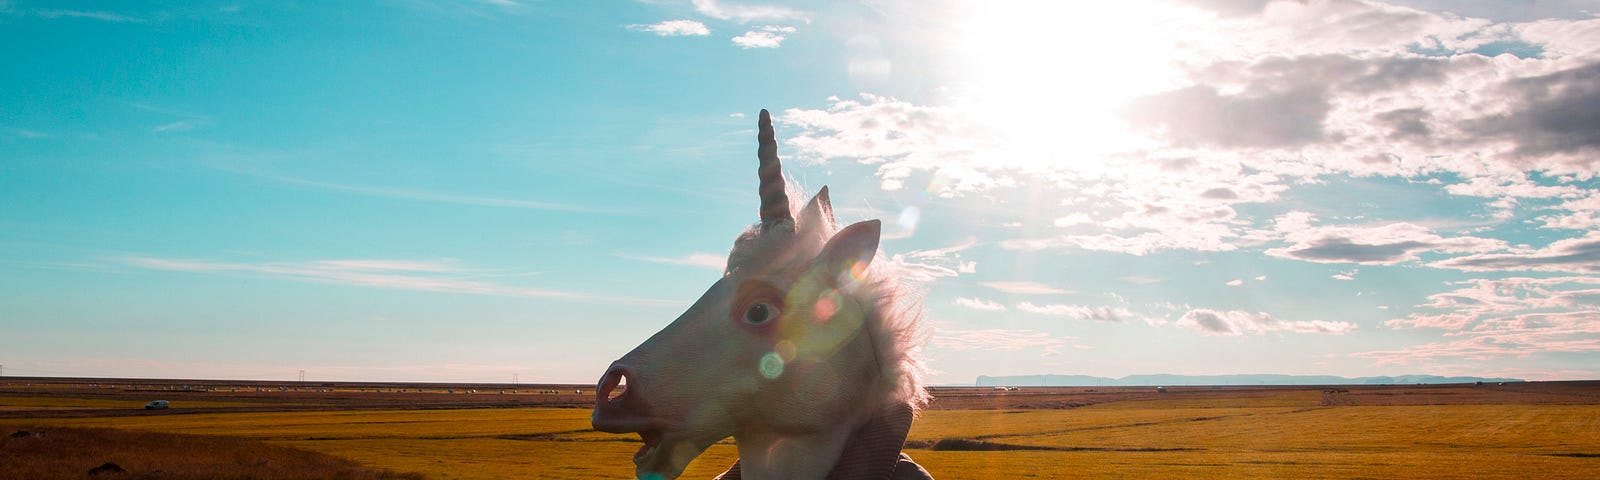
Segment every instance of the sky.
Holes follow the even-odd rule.
[[[14,376],[173,377],[332,381],[593,382],[612,361],[675,318],[717,279],[735,235],[757,220],[755,114],[772,110],[786,176],[807,193],[828,185],[839,221],[884,220],[881,255],[921,297],[931,336],[923,352],[933,384],[970,384],[979,375],[1281,374],[1506,376],[1541,381],[1600,377],[1600,1],[1234,0],[1079,2],[868,0],[854,2],[427,0],[356,2],[0,2],[0,374]]]

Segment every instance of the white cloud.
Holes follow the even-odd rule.
[[[45,133],[32,130],[9,127],[0,127],[0,129],[21,138],[34,139],[47,138],[51,136]]]
[[[143,269],[213,274],[255,276],[293,281],[401,290],[480,295],[563,299],[590,302],[611,302],[645,305],[674,305],[678,303],[661,300],[592,295],[576,292],[498,284],[474,279],[487,272],[464,268],[452,260],[417,261],[409,260],[374,260],[366,259],[262,262],[233,262],[197,259],[179,259],[143,256],[128,256],[110,259],[115,263]]]
[[[467,273],[471,271],[460,266],[460,261],[452,259],[426,261],[406,260],[361,259],[347,259],[343,260],[320,260],[308,262],[307,265],[334,270],[369,271],[431,272],[436,273]]]
[[[691,253],[680,257],[658,257],[617,254],[618,257],[656,263],[694,267],[719,271],[724,271],[728,260],[725,255],[705,253]]]
[[[894,267],[895,275],[904,280],[923,282],[931,281],[940,278],[957,276],[960,272],[947,266],[909,261],[904,254],[895,254],[888,259]]]
[[[1072,213],[1066,216],[1057,218],[1053,221],[1053,225],[1057,227],[1068,227],[1076,225],[1089,224],[1093,224],[1094,222],[1088,215],[1081,213]]]
[[[1491,177],[1476,177],[1467,179],[1463,182],[1450,184],[1445,187],[1445,191],[1454,195],[1511,198],[1577,198],[1586,195],[1585,190],[1569,185],[1540,185],[1532,180],[1524,173],[1512,173]]]
[[[171,132],[188,131],[193,130],[201,126],[205,122],[190,119],[192,120],[180,120],[156,126],[152,128],[152,132]]]
[[[965,273],[974,273],[976,269],[976,261],[960,261],[960,252],[976,245],[972,240],[961,244],[939,249],[917,250],[894,254],[888,259],[894,267],[897,276],[905,280],[920,281],[931,281],[939,278],[952,277]]]
[[[732,38],[733,43],[745,49],[758,48],[778,48],[786,37],[769,32],[748,31],[743,34]]]
[[[935,195],[963,197],[1021,185],[1077,197],[1070,210],[1038,212],[1060,231],[1025,230],[1027,237],[1002,240],[1001,247],[1027,251],[1075,249],[1144,255],[1169,250],[1236,251],[1284,241],[1272,254],[1314,262],[1390,265],[1418,261],[1419,256],[1490,253],[1506,247],[1501,240],[1430,230],[1416,221],[1392,220],[1379,224],[1316,228],[1324,235],[1287,238],[1290,232],[1260,229],[1263,218],[1241,214],[1240,204],[1274,202],[1287,191],[1341,176],[1403,178],[1450,194],[1483,197],[1482,219],[1509,223],[1534,210],[1547,228],[1590,230],[1600,226],[1600,208],[1583,204],[1593,186],[1581,184],[1552,185],[1553,177],[1593,178],[1600,167],[1600,134],[1582,116],[1600,104],[1600,19],[1555,19],[1523,24],[1498,23],[1373,2],[1321,1],[1313,2],[1217,2],[1248,8],[1224,8],[1225,18],[1205,17],[1159,35],[1171,35],[1171,62],[1181,66],[1167,86],[1136,94],[1122,110],[1139,139],[1111,152],[1088,155],[1068,150],[1073,129],[1057,127],[1052,135],[1017,136],[988,120],[994,113],[956,101],[928,104],[869,94],[850,100],[831,99],[824,110],[787,110],[785,121],[801,130],[788,141],[799,157],[820,162],[843,160],[874,165],[884,190],[928,187]],[[1010,112],[1013,122],[1070,125],[1075,104],[1052,104],[1048,91],[1015,93],[1029,100],[1029,108]],[[1541,56],[1490,55],[1472,51],[1497,45],[1524,46]],[[1001,38],[1020,43],[985,45],[989,50],[1028,51],[1025,34]],[[1060,71],[1081,71],[1070,59],[1027,58]],[[962,34],[935,22],[930,38]],[[1546,209],[1532,199],[1561,199],[1562,204]]]
[[[978,329],[974,330],[941,328],[936,331],[931,342],[933,346],[958,351],[978,350],[989,351],[1015,351],[1027,348],[1054,347],[1065,345],[1071,337],[1058,337],[1045,332],[1039,332],[1027,329]]]
[[[743,23],[754,21],[777,21],[792,20],[807,21],[808,17],[805,13],[788,7],[768,5],[757,5],[731,4],[718,0],[692,0],[692,4],[698,13],[721,20],[727,20]]]
[[[1565,199],[1559,204],[1552,208],[1556,213],[1536,217],[1537,220],[1543,223],[1543,228],[1554,229],[1566,229],[1584,231],[1589,231],[1600,228],[1600,192],[1588,191],[1584,196]]]
[[[1453,283],[1460,286],[1453,290],[1428,296],[1427,302],[1414,306],[1418,311],[1406,317],[1389,320],[1385,324],[1394,328],[1431,328],[1471,335],[1537,332],[1577,333],[1589,330],[1600,332],[1600,323],[1590,321],[1595,314],[1600,312],[1600,277],[1559,277],[1543,278],[1513,277],[1502,279],[1474,279]]]
[[[959,297],[953,302],[957,305],[977,310],[990,311],[1004,311],[1008,309],[1005,306],[997,302],[975,298]]]
[[[1307,213],[1295,211],[1281,216],[1276,221],[1275,230],[1283,234],[1283,238],[1294,243],[1289,246],[1265,250],[1268,255],[1320,263],[1352,263],[1374,265],[1391,265],[1418,260],[1421,253],[1478,253],[1504,250],[1510,247],[1505,241],[1471,236],[1443,237],[1420,225],[1404,222],[1399,222],[1375,225],[1335,225],[1311,226],[1316,218]]]
[[[47,18],[65,18],[88,19],[119,23],[142,22],[142,19],[110,12],[98,11],[59,10],[38,11],[36,15]]]
[[[1235,279],[1225,283],[1225,285],[1230,286],[1240,286],[1245,282],[1241,279]]]
[[[990,282],[981,282],[978,284],[997,290],[1008,293],[1033,295],[1062,294],[1073,293],[1072,291],[1051,286],[1035,282],[1021,281],[994,281]]]
[[[944,259],[948,258],[959,257],[959,253],[977,246],[977,242],[970,239],[961,243],[947,247],[935,249],[919,250],[909,251],[905,253],[908,257],[920,259]]]
[[[1225,251],[1236,249],[1240,223],[1231,203],[1270,201],[1287,188],[1277,176],[1243,173],[1236,163],[1193,164],[1177,172],[1168,159],[1130,159],[1107,165],[1091,179],[1074,179],[1074,164],[1055,165],[1028,152],[1014,152],[1006,137],[977,122],[971,114],[958,108],[922,106],[887,97],[863,95],[860,100],[829,99],[833,104],[825,110],[786,110],[783,121],[802,130],[787,141],[803,160],[825,162],[843,158],[876,165],[883,189],[900,190],[920,171],[934,179],[927,187],[935,195],[950,197],[1019,185],[1025,177],[1043,180],[1091,200],[1112,202],[1102,213],[1071,212],[1055,220],[1056,227],[1081,227],[1090,230],[1046,237],[1013,239],[1002,242],[1001,247],[1020,250],[1067,248],[1122,252],[1139,255],[1166,249]]]
[[[1451,258],[1432,263],[1431,266],[1469,271],[1539,271],[1589,273],[1600,273],[1600,231],[1591,231],[1581,237],[1557,240],[1542,248],[1536,250],[1507,253],[1481,253]]]
[[[1045,315],[1106,322],[1120,322],[1136,316],[1126,308],[1105,306],[1093,307],[1078,305],[1054,304],[1037,305],[1030,302],[1021,302],[1016,308],[1020,311]]]
[[[1140,256],[1163,250],[1232,251],[1238,249],[1237,245],[1229,242],[1228,238],[1235,236],[1223,225],[1205,225],[1195,230],[1200,235],[1186,235],[1175,232],[1144,232],[1129,236],[1110,234],[1084,235],[1066,235],[1052,238],[1007,240],[1000,243],[1003,248],[1028,251],[1065,248],[1077,248],[1085,250],[1114,252]]]
[[[1199,331],[1207,335],[1238,336],[1249,334],[1264,334],[1270,332],[1312,333],[1319,334],[1341,335],[1357,329],[1356,325],[1348,322],[1315,320],[1309,321],[1284,321],[1266,313],[1230,310],[1191,309],[1174,324],[1179,327]]]
[[[1589,60],[1600,58],[1600,22],[1595,21],[1594,17],[1596,10],[1592,3],[1584,14],[1576,17],[1582,21],[1567,21],[1563,19],[1545,19],[1512,25],[1511,28],[1517,38],[1528,43],[1543,46],[1545,56]]]
[[[661,36],[705,36],[710,34],[710,30],[701,22],[690,20],[668,20],[654,24],[634,24],[626,26],[629,30],[654,33]]]
[[[350,185],[328,182],[247,170],[226,169],[230,172],[262,178],[288,184],[324,190],[380,197],[470,205],[510,208],[597,213],[617,213],[611,210],[585,206],[526,200],[453,194],[403,188],[372,186]]]
[[[965,192],[984,190],[1004,183],[988,171],[1006,164],[988,164],[974,157],[974,153],[998,148],[988,132],[961,109],[953,107],[921,106],[893,98],[863,93],[858,101],[831,97],[829,107],[820,110],[790,109],[783,113],[781,120],[799,130],[786,141],[800,160],[822,162],[844,158],[879,165],[878,173],[886,190],[898,189],[909,175],[917,171],[929,171],[945,180],[934,193],[941,196],[952,196]]]
[[[1481,18],[1499,22],[1523,22],[1551,18],[1574,19],[1588,18],[1592,16],[1593,0],[1544,0],[1534,3],[1501,2],[1495,1],[1425,0],[1394,0],[1389,3],[1433,12],[1454,14],[1464,17]]]
[[[741,35],[731,38],[732,42],[744,49],[759,48],[778,48],[789,34],[797,30],[793,27],[767,25],[754,30],[750,30]]]
[[[1595,313],[1591,311],[1550,314],[1536,314],[1520,315],[1508,320],[1523,323],[1557,325],[1550,328],[1517,328],[1469,333],[1457,336],[1453,339],[1388,350],[1378,350],[1354,353],[1349,356],[1373,360],[1375,366],[1384,366],[1426,364],[1448,359],[1482,361],[1498,360],[1510,357],[1521,358],[1553,353],[1585,353],[1600,352],[1600,327],[1594,326],[1593,318]]]

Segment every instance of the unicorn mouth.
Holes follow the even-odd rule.
[[[662,434],[661,430],[643,430],[638,432],[644,444],[639,449],[632,457],[636,465],[642,465],[647,457],[656,451],[661,442]]]
[[[598,431],[620,434],[637,433],[643,444],[633,455],[636,477],[668,480],[677,478],[690,461],[716,440],[702,444],[690,432],[695,431],[679,416],[662,416],[645,401],[630,368],[620,365],[613,365],[597,384],[595,408],[591,417],[591,425]],[[633,388],[622,387],[625,383]]]
[[[702,442],[684,436],[684,430],[665,428],[647,428],[637,431],[644,443],[635,454],[632,459],[635,465],[635,477],[643,479],[673,480],[679,478],[689,463],[714,442]]]
[[[644,443],[634,455],[632,459],[635,465],[635,477],[643,479],[654,479],[669,480],[678,478],[686,466],[698,454],[685,456],[685,444],[682,438],[672,437],[669,430],[651,428],[638,431]]]

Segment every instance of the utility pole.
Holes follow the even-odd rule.
[[[306,371],[302,369],[298,371],[298,380],[301,384],[305,382]]]
[[[518,373],[513,373],[512,376],[512,381],[513,385],[517,385],[518,383]]]

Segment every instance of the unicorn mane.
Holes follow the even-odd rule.
[[[875,293],[866,325],[873,337],[875,351],[880,361],[882,378],[887,396],[884,403],[905,403],[919,411],[930,400],[922,379],[927,371],[920,358],[920,354],[929,337],[922,315],[920,293],[914,290],[893,273],[894,268],[880,258],[869,270],[869,281],[864,289]]]

